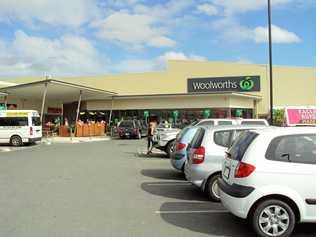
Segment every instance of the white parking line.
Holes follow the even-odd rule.
[[[0,148],[0,152],[10,152],[12,150],[9,148]]]
[[[229,211],[225,210],[193,210],[189,211],[155,211],[156,214],[183,214],[200,213],[209,213],[216,214],[229,213]]]

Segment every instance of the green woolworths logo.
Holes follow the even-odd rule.
[[[245,79],[240,81],[240,88],[243,90],[247,91],[251,90],[254,86],[254,81],[250,78],[252,77],[246,77]]]

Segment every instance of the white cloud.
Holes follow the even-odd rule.
[[[226,42],[231,43],[237,43],[245,41],[252,41],[256,43],[264,43],[268,42],[268,31],[267,27],[259,26],[255,28],[251,28],[246,26],[241,25],[234,17],[226,17],[222,19],[214,22],[213,27],[216,30],[220,32],[220,38]],[[275,25],[272,25],[272,39],[273,43],[285,44],[292,43],[298,43],[302,41],[299,36],[294,33]]]
[[[298,43],[302,41],[295,33],[291,32],[274,25],[273,24],[271,29],[272,35],[272,39],[273,43]],[[255,42],[260,43],[264,43],[268,42],[268,28],[266,27],[258,27],[254,29],[254,38]]]
[[[158,60],[162,62],[165,62],[169,60],[190,60],[203,61],[208,60],[205,57],[197,55],[191,54],[192,55],[187,55],[182,52],[169,51],[162,55],[158,57]]]
[[[145,46],[160,47],[173,47],[176,43],[171,39],[167,35],[167,30],[161,27],[157,26],[157,20],[153,17],[149,15],[137,14],[131,14],[124,12],[115,12],[104,20],[96,22],[92,25],[98,29],[97,36],[102,39],[111,41],[115,43],[119,43],[133,48],[134,49],[139,49]]]
[[[205,14],[209,16],[214,16],[219,14],[219,11],[218,10],[214,5],[208,4],[205,3],[205,4],[198,5],[197,8],[198,12]]]
[[[97,4],[97,0],[28,0],[0,0],[0,22],[3,21],[7,22],[16,21],[20,21],[27,24],[32,24],[36,25],[38,21],[39,22],[48,24],[53,25],[59,25],[75,27],[79,26],[85,23],[99,15],[99,10]]]
[[[84,38],[72,35],[65,35],[58,39],[51,39],[40,37],[29,36],[22,31],[17,31],[15,34],[15,38],[12,43],[7,43],[4,51],[0,51],[0,77],[13,76],[41,75],[50,74],[54,76],[65,76],[94,74],[105,73],[106,71],[102,64],[101,58],[97,51],[93,46],[90,41]]]
[[[178,22],[181,21],[181,26],[186,25],[188,28],[188,23],[191,19],[184,18],[184,11],[195,5],[193,0],[169,0],[162,3],[155,3],[149,4],[145,1],[141,0],[122,0],[116,1],[112,0],[112,5],[121,6],[118,11],[114,9],[103,19],[95,22],[91,25],[96,28],[98,38],[107,41],[113,42],[130,49],[142,49],[146,47],[173,47],[177,45],[176,41],[170,35],[176,31],[174,30],[180,31]],[[121,7],[124,2],[124,7]]]
[[[251,39],[252,35],[252,30],[245,26],[242,26],[235,18],[231,17],[225,17],[221,19],[214,22],[212,26],[213,26],[213,28],[219,32],[219,36],[220,40],[223,40],[228,43],[237,42],[237,43]]]
[[[149,15],[156,18],[156,19],[161,21],[165,21],[169,18],[173,18],[178,15],[183,15],[183,11],[193,6],[194,6],[195,2],[192,0],[170,0],[163,4],[156,4],[149,6],[150,5],[140,4],[135,5],[133,9],[134,13],[141,14]]]
[[[229,16],[241,13],[247,13],[245,12],[260,10],[264,8],[267,8],[267,0],[210,0],[213,4],[219,7],[223,8],[224,14]],[[272,0],[271,2],[273,6],[284,5],[282,4],[287,4],[293,1],[294,0]]]

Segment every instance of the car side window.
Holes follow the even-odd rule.
[[[219,145],[220,146],[226,147],[230,147],[232,131],[219,131],[214,133],[214,140],[215,144]]]
[[[232,121],[218,121],[218,125],[232,125]]]
[[[214,121],[203,121],[197,124],[203,126],[201,125],[205,126],[203,125],[210,126],[214,126]]]
[[[308,164],[316,164],[316,134],[308,134],[304,135],[294,135],[279,137],[272,140],[267,151],[266,156],[267,159],[279,161],[299,163]]]

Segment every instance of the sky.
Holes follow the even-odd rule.
[[[264,64],[268,63],[267,32],[267,0],[0,0],[0,79],[29,76],[44,76],[49,75],[53,77],[96,75],[157,71],[165,70],[167,60],[182,60],[217,61]],[[308,66],[316,67],[316,0],[272,0],[272,10],[273,63],[279,65]]]

